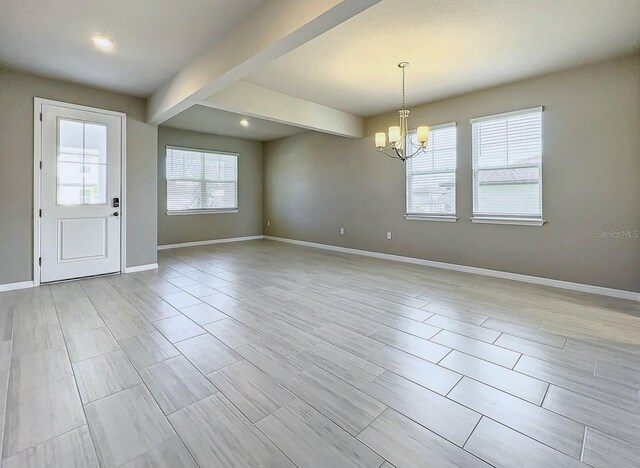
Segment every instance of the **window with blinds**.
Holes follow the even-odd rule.
[[[488,117],[472,119],[473,175],[473,204],[474,218],[503,218],[542,219],[542,184],[541,175],[542,153],[542,106]]]
[[[406,161],[406,210],[407,216],[450,217],[456,215],[456,123],[451,123],[431,127],[426,152]],[[412,131],[409,135],[409,146],[413,145],[418,146],[416,133]]]
[[[171,147],[166,148],[167,207],[167,213],[231,211],[238,209],[237,194],[237,176],[238,154]]]

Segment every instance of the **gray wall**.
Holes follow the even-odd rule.
[[[235,237],[262,235],[263,190],[262,143],[255,141],[237,138],[220,136],[164,127],[159,127],[158,136],[158,204],[157,208],[158,220],[158,245],[163,245]],[[201,214],[197,215],[166,215],[166,145],[239,153],[238,170],[238,213]]]
[[[598,231],[640,230],[640,57],[636,56],[584,67],[424,105],[411,109],[410,123],[436,124],[454,121],[458,122],[457,223],[404,220],[404,164],[375,154],[373,134],[397,123],[395,112],[367,120],[365,140],[354,140],[314,133],[307,133],[265,143],[265,195],[264,234],[401,255],[640,292],[640,239],[602,239]],[[469,219],[472,213],[471,131],[470,118],[544,104],[543,214],[548,223],[541,227],[472,224]],[[393,231],[393,240],[386,240],[386,231]],[[345,235],[339,235],[339,227],[346,227]]]
[[[156,161],[157,127],[145,124],[145,102],[140,99],[70,83],[7,70],[0,68],[0,284],[32,280],[33,250],[33,119],[34,97],[39,97],[127,113],[127,230],[126,234],[127,254],[127,266],[156,263]]]

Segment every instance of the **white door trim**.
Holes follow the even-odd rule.
[[[34,134],[33,199],[34,203],[33,208],[33,286],[39,286],[41,274],[39,260],[41,256],[40,247],[40,220],[39,211],[41,207],[41,173],[40,164],[42,160],[42,126],[41,118],[42,106],[46,104],[73,109],[101,113],[120,117],[121,121],[121,215],[120,229],[121,249],[120,272],[124,274],[126,266],[126,205],[127,201],[126,188],[126,114],[121,112],[113,111],[35,97],[34,102]]]

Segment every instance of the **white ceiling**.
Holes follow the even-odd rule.
[[[349,113],[351,121],[399,108],[401,99],[399,61],[411,61],[407,77],[407,102],[409,106],[633,52],[640,48],[640,0],[384,0],[357,14],[375,1],[360,0],[361,8],[353,7],[355,0],[322,0],[323,4],[301,3],[297,0],[0,0],[0,64],[134,95],[149,96],[182,70],[194,70],[195,80],[206,84],[211,70],[227,78],[229,69],[242,69],[223,86],[246,84],[232,82],[252,70],[245,82],[287,95],[279,105],[286,107],[293,97]],[[231,104],[223,108],[263,118],[252,118],[250,128],[238,126],[241,115],[196,105],[165,122],[169,126],[264,141],[304,131],[296,126],[316,111],[304,102],[290,113],[289,125],[269,121],[269,115]],[[110,55],[94,49],[89,36],[96,33],[110,35],[117,45]],[[300,36],[302,44],[287,54],[281,44],[291,36]],[[270,46],[272,56],[281,56],[259,69],[260,58]],[[200,91],[189,74],[185,101]],[[310,16],[297,24],[282,16],[282,11]],[[255,45],[257,30],[275,43]],[[304,43],[314,32],[330,30]],[[333,15],[320,13],[330,6]],[[288,29],[298,27],[295,34]]]
[[[383,0],[360,14],[276,60],[245,79],[251,83],[361,116],[368,116],[399,108],[401,101],[401,73],[396,66],[399,61],[408,61],[412,63],[407,72],[407,103],[412,105],[484,88],[577,65],[628,53],[640,47],[640,0]]]
[[[234,113],[199,105],[195,105],[163,123],[162,126],[227,136],[237,137],[260,141],[267,141],[288,136],[306,131],[306,129],[256,118],[242,116]],[[249,123],[248,127],[241,126],[240,122],[245,117]]]
[[[0,8],[0,64],[29,71],[141,96],[149,95],[207,47],[219,40],[264,0],[2,0]],[[116,43],[116,53],[106,54],[94,49],[89,36],[96,33],[108,34]]]

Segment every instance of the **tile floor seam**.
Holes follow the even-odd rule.
[[[195,457],[191,453],[188,448],[186,444],[174,427],[168,417],[164,413],[158,402],[155,397],[146,384],[144,380],[140,374],[139,370],[134,366],[129,357],[120,346],[120,342],[116,340],[118,344],[120,349],[125,356],[127,360],[140,379],[140,383],[136,385],[142,385],[150,396],[152,400],[155,404],[162,417],[164,417],[171,426],[174,433],[176,437],[180,440],[187,450],[196,465],[198,465],[195,461]],[[125,390],[120,390],[120,391],[106,396],[101,398],[100,400],[107,398]],[[123,465],[143,454],[139,454],[121,464]],[[112,334],[113,338],[116,339],[107,323],[106,327]],[[165,443],[167,442],[164,441],[154,447],[155,448]],[[95,400],[89,403],[89,404],[93,403],[98,400]],[[143,453],[148,453],[153,448],[145,452]],[[90,431],[91,435],[93,439],[93,433]],[[99,463],[102,464],[102,462],[99,458]],[[89,424],[89,421],[87,417],[87,424]],[[84,404],[83,406],[83,412],[84,410]],[[88,427],[91,429],[91,426]],[[95,441],[94,444],[95,447]]]
[[[189,451],[187,446],[173,426],[167,415],[165,415],[156,399],[142,378],[138,369],[134,366],[126,352],[122,348],[119,341],[115,339],[113,333],[108,324],[105,324],[106,328],[107,328],[118,345],[121,351],[125,357],[140,380],[140,383],[136,385],[142,385],[150,396],[152,400],[155,404],[162,417],[164,417],[171,426],[173,430],[176,437],[180,440],[187,450],[195,463],[195,459]],[[90,432],[92,439],[94,436],[91,430],[91,426],[85,412],[85,416]],[[128,390],[124,389],[106,396],[99,399],[100,400],[104,399],[126,390]],[[121,464],[122,465],[134,459],[143,454],[139,454]],[[155,447],[157,447],[161,445],[167,441],[163,441]],[[98,461],[102,466],[102,461],[98,456]],[[96,446],[95,441],[91,440],[94,444],[94,448]],[[99,400],[95,400],[87,404],[93,403]],[[83,406],[83,413],[85,405],[81,403]],[[148,453],[151,449],[143,453]],[[89,300],[93,302],[90,297]],[[97,455],[97,448],[96,453]]]
[[[584,431],[582,439],[581,449],[579,461],[583,461],[584,457],[584,453],[586,444],[586,441],[588,426],[585,425]]]
[[[66,335],[62,332],[62,328],[60,324],[60,319],[58,311],[54,304],[54,308],[63,339],[66,354],[69,361],[69,365],[71,366],[74,385],[76,391],[78,396],[78,401],[81,407],[83,416],[89,432],[96,456],[97,458],[97,450],[95,441],[89,425],[89,420],[86,413],[79,386],[77,380],[75,370],[73,367],[70,354],[68,348]],[[85,291],[81,284],[80,286],[83,291]]]
[[[490,361],[482,357],[479,357],[472,354],[468,354],[467,352],[453,349],[449,349],[445,355],[435,363],[422,358],[393,345],[389,345],[359,331],[348,328],[344,328],[363,337],[369,338],[381,344],[381,350],[386,346],[407,354],[416,359],[431,363],[441,368],[446,369],[448,368],[440,365],[441,362],[455,350],[457,352],[466,356],[470,356],[475,359],[479,359],[484,362],[503,368],[524,376],[537,380],[546,384],[546,386],[543,397],[539,404],[533,403],[520,397],[495,386],[468,376],[463,373],[457,373],[461,376],[448,391],[444,395],[427,388],[422,385],[415,382],[409,378],[401,376],[397,373],[375,363],[370,360],[370,355],[363,356],[353,353],[342,345],[329,342],[324,339],[314,335],[318,339],[322,341],[320,342],[326,343],[339,349],[345,353],[359,359],[362,359],[368,363],[382,368],[386,372],[407,380],[413,384],[418,386],[425,391],[428,391],[440,396],[465,408],[480,416],[462,446],[466,453],[476,457],[464,448],[476,430],[483,418],[486,418],[499,424],[538,443],[550,448],[556,452],[565,453],[550,446],[530,435],[519,431],[509,425],[489,417],[455,401],[450,398],[450,394],[460,383],[465,377],[469,379],[505,393],[519,400],[539,407],[551,413],[581,425],[584,427],[580,454],[579,459],[583,458],[584,454],[587,431],[590,426],[586,424],[582,423],[548,408],[544,407],[548,395],[552,385],[566,390],[570,392],[579,394],[589,398],[593,398],[583,392],[572,390],[563,385],[557,385],[547,381],[528,374],[515,369],[520,362],[523,355],[529,357],[553,364],[553,361],[547,361],[543,358],[539,358],[525,353],[519,353],[516,351],[501,347],[500,345],[495,343],[498,339],[504,335],[514,336],[499,330],[493,330],[500,332],[492,344],[479,340],[490,346],[496,346],[501,348],[519,354],[515,362],[511,368],[495,363],[497,362]],[[341,298],[338,303],[332,303],[331,299],[327,303],[323,302],[317,302],[317,304],[310,305],[306,303],[305,308],[314,307],[314,306],[322,310],[334,309],[338,314],[347,314],[357,320],[358,319],[370,320],[375,317],[365,318],[364,310],[370,307],[374,308],[377,306],[368,304],[367,301],[358,301],[345,298]],[[385,408],[368,423],[356,435],[352,437],[358,440],[357,437],[380,417],[385,412],[390,410],[396,412],[416,424],[416,425],[433,434],[440,439],[447,440],[450,444],[452,442],[438,433],[424,426],[407,415],[402,412],[398,411],[382,402],[376,398],[370,395],[362,389],[358,388],[352,383],[345,381],[343,378],[339,377],[331,372],[325,370],[324,372],[329,372],[333,376],[350,387],[362,393],[378,403]],[[183,357],[190,365],[194,366],[199,375],[204,378],[213,385],[217,392],[237,410],[241,414],[244,419],[249,420],[249,422],[253,427],[258,429],[263,436],[267,438],[280,454],[291,461],[287,455],[281,450],[275,444],[267,435],[258,428],[257,423],[270,416],[273,412],[262,417],[254,423],[250,421],[247,416],[243,413],[237,405],[229,400],[222,390],[215,386],[207,376],[211,374],[205,374],[185,355],[178,349],[179,356]],[[159,402],[148,387],[145,381],[141,377],[141,372],[143,369],[137,369],[132,363],[129,357],[122,348],[119,341],[115,340],[118,345],[118,349],[124,354],[127,361],[133,368],[145,389],[146,393],[151,396],[155,406],[170,424],[175,435],[186,448],[186,444],[169,419],[160,406]],[[292,287],[290,286],[296,283],[289,283],[289,286],[285,283],[281,286],[277,284],[271,285],[276,289],[273,289],[277,295],[284,294],[280,297],[287,297],[292,293],[295,297],[292,299],[290,298],[286,301],[295,300],[294,304],[306,297],[298,292],[291,293],[286,289]],[[386,305],[382,309],[378,309],[386,313],[380,315],[380,320],[383,317],[390,320],[392,319],[391,314],[392,314],[398,317],[398,323],[405,323],[405,320],[411,320],[416,323],[424,323],[419,321],[394,312],[385,311]],[[254,305],[255,299],[250,297],[249,298],[236,295],[232,296],[226,296],[235,301],[239,301],[251,308],[256,306]],[[352,303],[358,305],[366,306],[362,310],[362,314],[359,313],[353,314],[347,310],[342,310]],[[303,371],[304,373],[310,369],[315,368],[323,369],[323,368],[306,359],[300,355],[301,351],[291,353],[293,356],[297,356],[305,362],[309,364],[310,367]],[[327,417],[323,412],[318,410],[317,407],[309,403],[304,398],[300,398],[297,394],[293,394],[296,398],[308,405],[324,417],[334,424],[336,424],[332,419]],[[127,286],[123,286],[124,290],[125,291],[117,290],[117,293],[121,299],[128,303],[134,309],[139,313],[141,312],[123,295],[127,292]],[[433,338],[444,331],[446,329],[440,329],[428,339],[409,333],[407,334],[420,340],[421,339],[436,344],[432,339]],[[85,405],[81,402],[85,419],[85,424],[87,424],[93,445],[96,446],[94,438],[94,435],[91,430],[91,426],[84,410]],[[71,362],[69,351],[67,344],[67,334],[63,332],[63,340],[67,355],[67,359]],[[156,329],[154,321],[150,320],[145,316],[141,319],[145,320],[152,325],[156,332],[160,333],[162,337],[164,335],[160,330]],[[593,372],[588,372],[584,374],[594,376],[596,372],[597,366],[599,359],[594,360]],[[79,395],[78,384],[75,371],[72,366],[72,375],[76,389]],[[263,312],[268,315],[271,308],[275,307],[270,299],[269,305],[264,308]],[[84,297],[88,298],[91,303],[95,306],[94,300],[88,297],[86,288],[81,284],[81,288],[84,292]],[[288,323],[292,326],[304,332],[308,333],[309,331],[298,327],[298,323],[294,321]],[[567,346],[568,340],[566,336],[564,336],[563,348],[558,348],[560,352],[565,351]],[[618,440],[626,441],[626,439],[621,439],[608,433],[609,432],[598,429],[600,431],[604,434]],[[54,307],[56,313],[57,323],[57,327],[61,328],[60,319],[58,309]],[[487,327],[483,327],[483,324],[492,317],[489,315],[480,325],[470,324],[491,330]],[[103,326],[109,331],[110,336],[114,337],[110,326],[105,322]],[[234,364],[233,362],[217,369],[212,372],[216,372]],[[531,342],[533,346],[540,344],[544,346],[542,343],[538,343],[534,340],[529,340],[526,338],[523,339]],[[408,333],[403,330],[394,326],[392,329],[401,333]],[[210,395],[191,403],[187,407],[199,402],[209,397]],[[379,324],[380,326],[385,327],[389,325],[373,320],[373,323]],[[201,336],[206,333],[217,339],[212,333],[205,329],[205,331]],[[640,389],[636,394],[636,399],[640,401]],[[533,330],[541,327],[543,322],[540,322],[536,328],[528,327]],[[284,304],[284,299],[277,299],[274,294],[274,301],[280,300],[280,302]],[[195,462],[195,457],[187,447],[187,450]],[[185,338],[185,339],[171,344],[174,345],[191,338]],[[148,290],[147,286],[140,282],[140,286]],[[186,294],[190,294],[179,287],[175,287]],[[103,313],[96,310],[104,321]],[[379,378],[382,374],[375,376],[374,381]],[[240,276],[246,272],[243,271],[237,274]],[[177,309],[180,314],[185,315],[181,310]],[[195,268],[188,271],[196,271],[199,269]],[[629,411],[624,408],[618,408],[624,411]],[[91,358],[87,358],[76,362],[80,362]],[[263,339],[273,339],[264,336]],[[221,313],[227,315],[224,311],[220,310]],[[256,331],[253,327],[249,327],[251,330]],[[382,464],[384,464],[384,457],[380,456],[383,460]],[[561,367],[565,367],[562,364],[557,364]],[[147,450],[146,454],[154,448]],[[248,361],[243,356],[242,360]],[[194,280],[199,284],[201,284],[198,280]],[[12,325],[12,333],[14,332],[14,328]],[[476,339],[472,337],[467,337],[470,339]],[[107,353],[102,353],[98,356],[106,354]],[[324,323],[328,323],[332,321],[330,320]],[[68,432],[78,429],[75,428]],[[178,292],[171,294],[180,294]],[[164,360],[160,362],[165,362],[168,360]],[[249,360],[248,362],[253,366],[253,365]],[[261,372],[265,372],[259,369],[257,369]],[[122,275],[123,279],[126,275]],[[252,275],[250,279],[254,279]],[[229,285],[233,285],[233,283],[229,283]],[[214,309],[219,310],[215,306]],[[242,326],[246,326],[244,322]],[[265,374],[270,378],[269,374]],[[196,324],[197,325],[202,327],[202,325]],[[230,317],[235,320],[233,316]],[[234,349],[229,347],[232,351]],[[276,291],[282,291],[280,293]],[[226,294],[222,292],[220,294]],[[214,323],[214,321],[208,323]],[[342,325],[338,324],[336,325],[340,326]],[[279,382],[278,385],[282,385]],[[111,395],[119,393],[117,392]],[[170,414],[176,414],[174,412]],[[314,303],[317,301],[313,300]],[[28,448],[23,450],[28,450]]]

